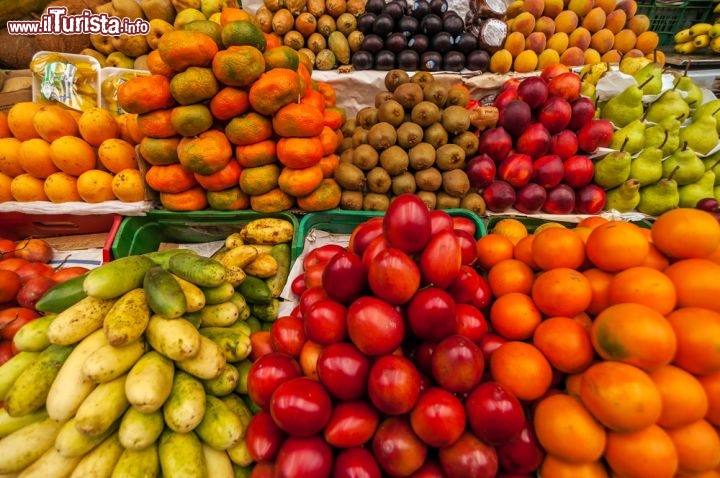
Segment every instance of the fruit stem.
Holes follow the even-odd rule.
[[[626,137],[625,138],[620,149],[621,152],[624,151],[625,148],[630,138]]]
[[[667,179],[668,180],[672,180],[675,173],[679,170],[680,166],[678,165],[677,164],[673,170],[672,170]]]
[[[682,151],[686,151],[687,150],[687,146],[688,142],[686,140],[685,143],[684,141],[681,149]]]
[[[667,130],[664,130],[665,137],[661,144],[660,144],[659,148],[662,149],[667,141],[669,137],[669,134]]]
[[[688,60],[685,66],[683,74],[683,77],[686,77],[687,75],[692,62],[692,60]]]
[[[651,75],[644,81],[644,82],[637,86],[641,89],[652,80],[655,78]]]

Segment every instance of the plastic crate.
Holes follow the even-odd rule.
[[[659,35],[659,46],[672,45],[674,34],[683,29],[688,28],[694,24],[707,21],[710,17],[714,5],[711,0],[685,0],[680,3],[670,3],[659,0],[637,0],[638,8],[637,13],[647,15],[650,19],[650,29]]]
[[[337,234],[350,234],[354,230],[356,226],[372,218],[384,216],[384,212],[366,211],[352,211],[336,209],[327,211],[310,213],[306,214],[300,222],[297,238],[293,251],[293,258],[299,257],[303,250],[305,239],[311,230],[316,229]],[[462,217],[470,220],[476,225],[476,239],[486,235],[486,229],[485,225],[479,216],[469,210],[463,209],[448,209],[447,212],[454,217]]]
[[[174,212],[163,210],[151,210],[144,216],[125,217],[117,230],[112,243],[111,251],[113,259],[150,252],[158,250],[160,244],[165,242],[181,244],[204,243],[223,240],[229,235],[240,230],[243,225],[255,219],[270,217],[287,220],[293,224],[294,234],[291,251],[295,244],[298,234],[299,224],[296,216],[290,213],[282,213],[267,214],[250,211],[208,211]]]
[[[487,231],[492,232],[493,228],[500,220],[508,218],[516,219],[517,220],[524,224],[529,233],[533,234],[540,225],[551,222],[560,224],[568,228],[573,228],[577,226],[579,222],[566,221],[527,216],[509,215],[496,215],[487,217],[485,226]],[[628,221],[630,222],[644,228],[651,228],[651,222],[647,220],[641,220],[639,221]]]

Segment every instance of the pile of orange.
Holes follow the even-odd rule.
[[[126,202],[143,201],[145,194],[144,182],[136,161],[135,142],[140,137],[128,128],[128,118],[126,114],[115,118],[107,111],[100,108],[92,108],[82,113],[56,105],[21,102],[11,107],[7,114],[0,112],[0,202],[15,201],[19,202],[44,201],[59,203],[74,201],[93,203],[115,200]]]
[[[530,233],[522,221],[512,218],[500,219],[490,233],[477,241],[478,263],[484,270],[494,298],[489,310],[490,328],[505,341],[490,356],[490,375],[519,398],[531,403],[534,431],[547,455],[540,470],[542,478],[611,477],[637,478],[720,477],[720,224],[711,214],[695,209],[676,209],[663,214],[649,227],[597,217],[585,219],[574,227],[548,222]]]
[[[312,65],[305,55],[281,44],[277,36],[262,32],[254,16],[241,9],[225,8],[220,15],[221,47],[212,37],[196,31],[176,30],[164,34],[149,59],[150,75],[129,80],[118,87],[118,105],[134,116],[142,137],[139,143],[140,154],[149,165],[146,177],[147,186],[159,193],[160,204],[166,209],[180,211],[209,209],[222,210],[252,209],[264,213],[279,212],[296,206],[308,211],[331,209],[339,205],[341,190],[332,178],[339,161],[336,152],[342,138],[340,128],[344,120],[344,111],[336,107],[333,86],[311,80]]]

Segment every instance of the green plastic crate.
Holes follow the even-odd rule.
[[[301,220],[293,252],[293,258],[299,257],[303,250],[305,239],[311,230],[316,229],[332,233],[341,234],[350,234],[356,226],[374,217],[380,217],[384,216],[384,212],[367,211],[352,211],[336,209],[328,211],[309,213],[304,216]],[[448,209],[444,210],[454,217],[463,217],[471,220],[476,225],[476,239],[486,235],[486,226],[478,215],[466,209]]]
[[[637,0],[638,8],[637,13],[647,15],[650,19],[650,30],[656,32],[659,36],[659,46],[674,45],[673,36],[682,29],[688,28],[694,24],[707,21],[711,16],[712,10],[714,6],[712,0],[686,0],[679,4],[670,4],[657,0]]]
[[[288,213],[267,214],[250,211],[208,211],[174,212],[163,210],[151,210],[144,216],[124,217],[113,241],[111,250],[113,259],[156,251],[161,243],[168,242],[181,244],[213,242],[223,240],[229,235],[238,231],[245,224],[255,219],[269,217],[287,220],[293,224],[295,233],[291,247],[293,251],[298,234],[299,223],[295,215]]]
[[[553,220],[535,217],[512,215],[496,215],[486,217],[486,230],[491,233],[495,226],[500,220],[508,218],[516,219],[524,224],[529,233],[533,234],[540,225],[550,222],[558,223],[568,228],[573,228],[577,226],[577,222]],[[638,221],[629,221],[643,228],[651,228],[651,222],[646,220],[642,220]]]

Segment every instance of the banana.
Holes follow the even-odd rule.
[[[707,47],[708,46],[710,42],[710,38],[708,34],[702,34],[697,36],[693,39],[693,43],[696,49],[701,48]]]
[[[717,38],[712,39],[709,46],[713,52],[720,53],[720,37],[715,37]]]
[[[685,54],[690,54],[694,52],[695,51],[695,47],[694,42],[691,40],[686,42],[677,44],[674,46],[674,50],[676,53]]]
[[[718,5],[717,3],[713,9],[713,13],[720,13],[720,3],[718,3]]]
[[[685,29],[678,31],[674,36],[674,42],[677,44],[685,43],[686,42],[692,40],[692,36],[690,33],[690,29]]]
[[[712,27],[712,24],[708,23],[699,23],[695,24],[689,28],[690,31],[690,35],[693,37],[707,33]]]
[[[712,40],[713,39],[719,37],[720,37],[720,23],[715,23],[712,27],[708,32],[708,34]]]

